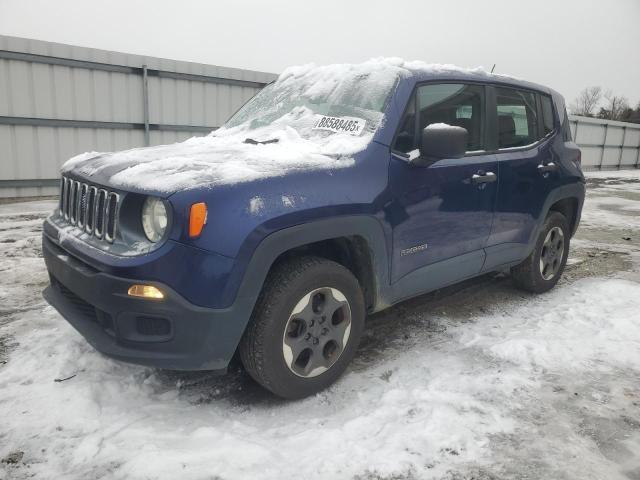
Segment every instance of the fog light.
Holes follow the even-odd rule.
[[[164,299],[164,294],[159,289],[154,286],[150,285],[132,285],[128,290],[128,295],[136,297],[140,297],[154,299]]]

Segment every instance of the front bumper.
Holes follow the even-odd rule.
[[[165,284],[141,279],[127,279],[102,272],[75,258],[45,235],[43,239],[43,255],[52,283],[43,293],[45,298],[96,349],[109,357],[128,362],[168,369],[185,370],[217,370],[223,373],[235,351],[239,339],[236,316],[233,306],[225,309],[213,309],[193,305]],[[126,293],[133,283],[142,283],[154,285],[162,290],[165,295],[164,300],[151,300],[132,297]]]

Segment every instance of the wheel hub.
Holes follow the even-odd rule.
[[[314,290],[305,295],[295,306],[288,319],[283,337],[283,352],[285,363],[294,374],[305,378],[317,376],[329,369],[338,359],[345,347],[349,339],[351,326],[351,312],[349,304],[346,298],[339,290],[329,287],[323,287]]]

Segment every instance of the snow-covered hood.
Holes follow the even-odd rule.
[[[62,174],[72,173],[94,183],[125,190],[170,194],[182,190],[233,184],[286,175],[303,170],[341,169],[354,164],[353,155],[365,149],[374,134],[369,131],[358,137],[337,133],[326,133],[321,137],[310,140],[302,137],[296,129],[286,126],[282,128],[267,128],[248,132],[242,129],[220,129],[205,137],[195,137],[180,143],[153,147],[139,148],[113,153],[86,152],[71,159],[62,166]],[[247,143],[247,139],[259,142],[268,140],[272,143]]]

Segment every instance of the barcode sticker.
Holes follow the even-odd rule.
[[[345,133],[356,136],[360,134],[363,130],[366,122],[364,119],[353,117],[338,117],[322,116],[316,123],[313,128],[319,130],[326,130],[339,133]]]

